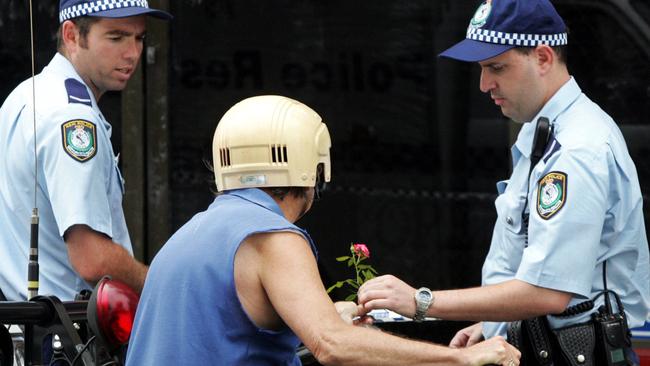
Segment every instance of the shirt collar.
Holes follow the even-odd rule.
[[[563,85],[543,107],[538,114],[534,117],[532,121],[524,123],[519,134],[514,146],[521,154],[528,158],[530,155],[532,147],[532,142],[534,135],[538,118],[543,116],[549,119],[551,125],[555,125],[558,116],[569,108],[578,98],[583,93],[575,80],[572,76],[568,82]]]
[[[275,213],[284,217],[284,213],[274,199],[268,194],[262,190],[257,188],[249,188],[245,189],[240,189],[224,192],[224,194],[236,196],[253,203],[263,207]]]

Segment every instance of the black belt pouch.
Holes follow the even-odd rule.
[[[553,330],[564,364],[572,366],[596,366],[594,357],[596,338],[595,330],[593,322],[589,322],[577,324]]]
[[[551,331],[545,316],[521,321],[517,321],[509,323],[507,336],[508,342],[520,350],[522,354],[521,365],[542,366],[598,366],[594,361],[594,354],[596,338],[593,322],[582,323],[569,326]]]
[[[535,366],[558,366],[553,364],[553,352],[548,325],[545,316],[521,321],[513,321],[508,324],[507,335],[507,341],[521,351],[521,364]]]

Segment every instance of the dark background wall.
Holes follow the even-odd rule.
[[[509,148],[518,127],[504,119],[488,97],[478,91],[478,66],[436,58],[436,54],[463,37],[469,18],[475,9],[475,1],[302,1],[278,0],[270,2],[242,1],[189,1],[172,3],[171,10],[178,17],[172,26],[171,121],[171,163],[172,221],[175,228],[211,202],[210,176],[201,159],[210,160],[211,136],[222,113],[239,99],[258,94],[283,94],[305,102],[321,114],[332,134],[333,181],[324,199],[299,223],[311,232],[319,246],[325,280],[328,284],[349,274],[333,258],[345,254],[351,241],[368,243],[372,252],[372,264],[382,273],[394,273],[416,286],[427,284],[435,288],[479,285],[481,265],[488,248],[494,221],[495,182],[509,177]],[[620,123],[637,163],[644,188],[649,181],[650,168],[646,161],[650,129],[650,70],[647,66],[648,34],[642,37],[622,9],[604,1],[556,1],[559,11],[564,15],[571,30],[570,66],[583,89]]]
[[[150,102],[145,96],[165,92],[152,87],[151,65],[144,61],[137,94],[148,117],[164,109],[166,135],[143,135],[141,144],[166,148],[152,157],[121,157],[128,164],[138,159],[145,170],[155,163],[169,168],[156,177],[169,187],[169,196],[155,195],[156,184],[142,184],[146,177],[126,175],[127,184],[140,183],[134,193],[151,202],[165,201],[165,210],[131,213],[135,216],[163,217],[173,231],[197,212],[206,208],[212,199],[212,176],[203,163],[211,160],[211,138],[219,118],[234,103],[246,97],[262,94],[281,94],[298,99],[317,110],[328,125],[332,136],[333,181],[327,194],[299,224],[309,229],[319,247],[324,280],[327,284],[350,274],[333,258],[345,254],[351,242],[366,242],[372,251],[371,262],[380,273],[394,273],[415,286],[427,285],[433,289],[479,285],[481,264],[488,248],[494,221],[495,182],[509,177],[509,149],[518,127],[505,119],[487,97],[478,91],[478,66],[436,58],[437,53],[464,37],[465,28],[478,2],[445,0],[373,1],[326,1],[179,0],[151,2],[153,6],[162,3],[176,16],[166,31],[149,38],[148,47],[162,42],[168,63],[166,96]],[[570,28],[570,69],[585,92],[617,120],[626,138],[639,173],[647,207],[650,164],[647,160],[650,134],[650,31],[647,27],[650,12],[645,1],[600,1],[556,0],[556,6]],[[0,2],[0,99],[29,74],[29,40],[26,1],[10,0]],[[57,3],[37,1],[35,5],[38,71],[48,62],[54,51],[54,32],[57,27]],[[123,122],[123,95],[109,92],[100,103],[114,126],[115,151],[127,150],[130,122]],[[170,233],[145,223],[145,232],[162,231],[159,236],[143,235],[139,256],[148,262]]]

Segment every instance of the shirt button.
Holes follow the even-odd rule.
[[[513,221],[512,217],[508,216],[506,219],[506,223],[509,225],[513,225]]]

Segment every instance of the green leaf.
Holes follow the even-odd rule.
[[[369,280],[375,277],[375,275],[369,270],[367,270],[362,272],[365,279],[364,282]]]
[[[354,264],[354,260],[353,258],[349,258],[348,263],[347,261],[347,266],[349,267],[353,265]]]
[[[351,257],[349,256],[340,256],[342,257],[338,257],[337,256],[336,261],[340,262],[343,262],[349,259]]]
[[[359,287],[359,286],[355,281],[351,279],[347,279],[346,281],[345,279],[345,282],[356,289],[360,288]]]
[[[346,281],[339,281],[334,284],[327,289],[327,293],[330,293],[333,289],[337,288],[341,288],[345,282]]]
[[[368,270],[369,270],[375,274],[376,276],[378,273],[373,267],[369,267]]]
[[[371,268],[371,265],[364,264],[360,264],[359,266],[358,264],[358,268],[362,270],[363,270]]]
[[[345,298],[345,301],[354,301],[356,299],[357,295],[356,293],[350,295]]]

